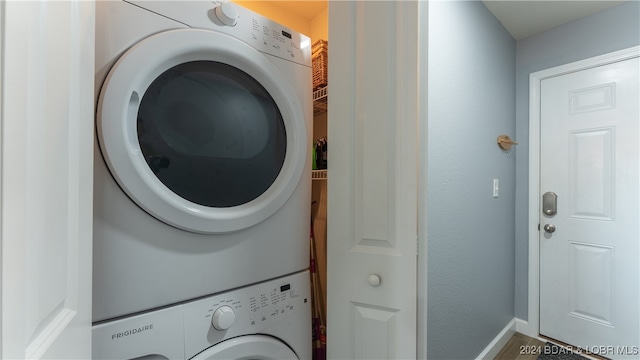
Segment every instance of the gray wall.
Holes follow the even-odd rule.
[[[515,41],[481,2],[429,2],[428,86],[427,221],[427,267],[428,271],[427,334],[427,359],[474,359],[508,323],[514,316],[515,158],[513,152],[502,151],[495,142],[499,134],[515,135]],[[500,196],[492,198],[492,182],[494,178],[500,179]]]
[[[528,170],[529,130],[529,74],[541,70],[631,47],[640,45],[640,2],[632,1],[522,40],[517,42],[516,71],[516,133],[518,142],[516,158],[516,197],[515,201],[516,223],[516,252],[515,317],[528,320],[528,184],[529,174]]]

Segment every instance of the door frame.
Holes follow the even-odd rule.
[[[640,46],[633,47],[586,59],[536,72],[530,74],[529,96],[529,201],[528,236],[529,240],[528,263],[528,314],[527,335],[536,338],[540,335],[540,310],[539,305],[540,301],[539,266],[539,251],[540,197],[539,193],[540,179],[540,142],[541,138],[540,125],[541,120],[540,107],[540,101],[541,81],[545,79],[625,60],[640,56]]]

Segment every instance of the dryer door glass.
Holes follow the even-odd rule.
[[[248,74],[230,65],[212,61],[194,61],[177,65],[167,70],[154,80],[144,94],[139,107],[137,119],[137,132],[139,144],[145,160],[151,170],[164,185],[179,196],[193,203],[210,207],[232,207],[250,202],[265,192],[277,178],[285,159],[287,141],[285,127],[282,116],[275,102],[263,86]]]

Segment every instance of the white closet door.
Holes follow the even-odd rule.
[[[416,359],[417,188],[418,74],[418,2],[329,1],[329,59],[328,150],[328,286],[327,353],[329,359]]]
[[[0,351],[3,359],[74,358],[89,359],[91,355],[91,300],[93,129],[94,27],[94,2],[7,1],[0,4],[0,27],[2,36],[0,113],[1,197],[0,237],[2,248],[1,261],[2,325]]]

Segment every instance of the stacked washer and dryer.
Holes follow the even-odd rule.
[[[311,307],[308,267],[310,205],[311,59],[309,38],[232,3],[212,1],[99,1],[96,3],[96,137],[94,187],[93,357],[97,359],[167,358],[238,359],[311,359]]]

